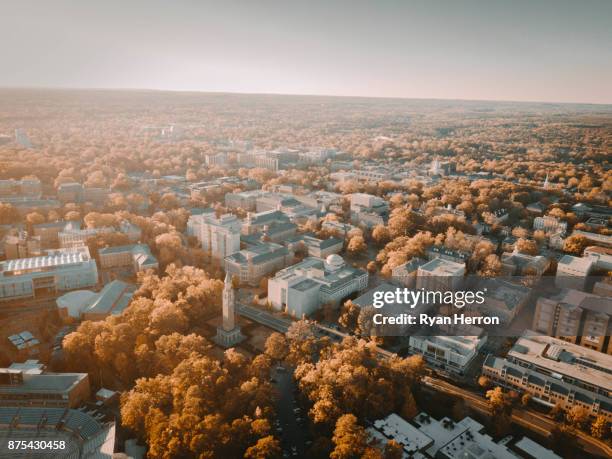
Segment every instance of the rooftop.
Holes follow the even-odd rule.
[[[549,373],[553,373],[600,387],[604,388],[608,391],[612,391],[612,355],[610,355],[548,336],[538,335],[534,332],[528,330],[517,341],[508,353],[508,358],[522,361],[543,369]]]
[[[455,276],[462,275],[465,270],[465,266],[463,263],[459,263],[452,261],[447,260],[440,258],[434,258],[434,259],[426,263],[419,267],[419,271],[423,271],[428,272],[434,275],[443,276]]]

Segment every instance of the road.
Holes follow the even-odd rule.
[[[293,447],[297,448],[295,456],[305,457],[307,448],[306,443],[309,439],[308,435],[308,430],[304,427],[305,423],[305,414],[301,412],[295,399],[295,384],[292,370],[281,366],[274,368],[274,384],[279,392],[279,397],[276,404],[278,424],[275,429],[278,435],[282,440],[282,445],[285,456],[289,455],[293,456],[291,449]],[[301,419],[300,423],[297,419]]]
[[[487,400],[478,394],[440,379],[429,376],[424,376],[422,383],[435,390],[461,398],[468,402],[472,408],[489,415],[490,411]],[[512,414],[512,422],[537,432],[545,437],[549,435],[552,429],[558,425],[555,421],[538,413],[515,407]],[[287,331],[292,322],[290,319],[279,318],[265,311],[247,305],[238,305],[237,309],[239,314],[275,330],[283,333]],[[580,431],[576,431],[576,436],[583,449],[589,453],[606,457],[612,457],[612,449],[607,444]],[[338,342],[349,335],[334,329],[315,323],[320,334]],[[380,358],[389,358],[396,355],[383,349],[376,349]]]

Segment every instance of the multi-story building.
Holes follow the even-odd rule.
[[[442,259],[446,261],[451,261],[457,263],[464,264],[468,261],[470,257],[469,253],[457,250],[450,249],[444,246],[433,245],[428,247],[426,251],[427,259],[431,261],[437,258]]]
[[[286,239],[283,243],[288,247],[290,251],[295,252],[301,249],[306,249],[308,256],[320,258],[325,258],[330,255],[339,253],[342,250],[344,242],[342,239],[335,237],[330,237],[326,239],[320,239],[311,234],[300,234]]]
[[[590,273],[592,271],[594,262],[590,257],[584,257],[582,258],[569,255],[564,255],[558,262],[555,283],[560,288],[573,288],[578,290],[582,290],[585,288],[587,277]]]
[[[531,275],[541,276],[550,265],[550,261],[545,257],[540,255],[534,256],[515,251],[513,252],[504,252],[501,257],[502,269],[504,274],[509,276],[518,275]]]
[[[63,248],[71,248],[85,245],[87,244],[87,240],[100,234],[115,232],[113,227],[101,227],[99,228],[73,229],[64,230],[58,233],[59,245]]]
[[[266,194],[266,192],[259,190],[253,190],[251,191],[245,191],[237,193],[226,193],[225,198],[225,203],[226,207],[233,209],[242,209],[246,211],[254,211],[256,208],[256,203],[258,198]]]
[[[59,246],[59,233],[63,232],[79,230],[81,227],[81,223],[77,221],[60,221],[56,222],[53,222],[37,224],[33,226],[34,236],[39,236],[41,240],[41,245],[43,249],[48,248],[55,248]]]
[[[471,335],[465,336],[444,335],[436,336],[429,336],[432,330],[428,330],[422,334],[411,334],[409,341],[409,346],[411,351],[422,355],[427,362],[432,365],[445,371],[461,375],[465,373],[478,354],[479,351],[486,342],[486,336],[480,328],[474,327],[470,327],[470,331]]]
[[[4,252],[6,259],[13,259],[33,257],[42,255],[42,245],[40,236],[31,236],[25,231],[21,231],[16,235],[7,235],[4,240]]]
[[[0,407],[0,438],[10,438],[14,440],[29,441],[34,438],[42,444],[48,444],[53,445],[53,441],[64,442],[61,457],[73,459],[82,458],[111,458],[114,452],[115,442],[115,421],[106,419],[103,414],[90,410],[42,407]],[[33,456],[31,453],[23,456]]]
[[[297,225],[291,222],[287,216],[281,210],[271,210],[258,213],[249,213],[243,222],[241,232],[244,235],[252,235],[258,233],[265,233],[268,239],[273,242],[279,242],[295,235],[297,229]]]
[[[491,379],[493,383],[515,391],[529,393],[534,401],[550,407],[558,404],[565,411],[577,406],[584,408],[592,416],[603,415],[608,421],[612,421],[612,379],[609,372],[612,367],[612,356],[555,338],[537,334],[531,331],[526,331],[513,346],[505,359],[490,354],[485,360],[482,373]]]
[[[354,292],[360,291],[367,286],[368,278],[368,273],[363,270],[347,266],[342,258],[336,254],[331,254],[324,260],[319,258],[309,257],[297,264],[279,271],[276,276],[268,281],[268,298],[273,308],[280,311],[285,311],[295,317],[300,318],[312,314],[323,304],[327,303],[336,304]]]
[[[585,249],[583,253],[583,257],[591,259],[593,262],[593,268],[598,270],[607,271],[612,271],[612,249],[610,248],[594,246],[590,246]]]
[[[372,442],[383,448],[389,441],[394,440],[403,450],[403,458],[414,458],[423,459],[428,458],[449,459],[469,458],[476,459],[516,459],[521,458],[536,459],[560,459],[562,458],[527,437],[522,437],[517,441],[507,437],[497,442],[490,436],[485,433],[484,426],[470,417],[466,417],[457,422],[447,417],[438,420],[426,413],[421,412],[410,422],[393,413],[385,418],[374,421],[367,431]]]
[[[127,220],[122,220],[119,224],[119,231],[127,236],[130,241],[135,243],[141,240],[142,234],[142,229],[136,225],[132,223]]]
[[[299,159],[302,161],[313,164],[320,164],[326,161],[326,160],[334,158],[338,152],[334,149],[324,148],[310,148],[308,151],[299,153]]]
[[[547,233],[565,233],[567,229],[567,222],[561,221],[557,218],[552,216],[546,216],[542,217],[536,217],[533,222],[533,230],[541,230]]]
[[[406,262],[393,268],[392,271],[392,279],[396,282],[406,287],[414,287],[416,280],[417,272],[419,267],[427,263],[427,261],[417,257],[415,257]]]
[[[462,284],[466,269],[464,264],[439,258],[434,259],[418,267],[417,272],[416,284],[417,288],[433,291],[450,291],[458,289]]]
[[[253,286],[257,286],[263,277],[271,274],[278,270],[283,268],[291,262],[293,255],[286,247],[279,244],[273,243],[260,242],[233,254],[225,258],[225,270],[233,276],[237,277],[241,283]]]
[[[43,256],[11,260],[0,262],[0,300],[8,300],[20,298],[31,298],[43,294],[53,294],[57,292],[92,287],[98,283],[98,273],[96,263],[91,257],[86,246],[73,249],[50,250]]]
[[[37,179],[25,179],[19,180],[10,179],[6,180],[0,180],[0,197],[17,196],[40,198],[42,193],[41,182]]]
[[[501,324],[510,324],[512,321],[526,305],[531,297],[532,289],[519,283],[510,282],[504,279],[498,278],[490,278],[480,280],[478,287],[480,291],[486,292],[484,298],[484,303],[477,306],[477,310],[484,315],[492,317],[499,317]]]
[[[340,237],[344,237],[352,231],[358,229],[356,226],[350,224],[337,221],[329,220],[331,221],[324,221],[321,226],[322,230],[325,230]]]
[[[44,365],[35,360],[28,360],[23,363],[14,363],[7,368],[0,368],[0,406],[29,406],[75,408],[79,406],[91,396],[88,373],[54,373],[45,371]]]
[[[352,222],[356,224],[360,223],[370,227],[380,224],[385,224],[388,218],[389,212],[389,208],[387,202],[383,199],[373,195],[362,193],[353,193],[351,196],[350,209]]]
[[[537,300],[532,327],[535,331],[596,350],[612,354],[612,347],[609,342],[609,338],[612,326],[612,300],[608,297],[599,296],[572,289],[563,289],[559,295],[550,298],[542,297]]]
[[[572,232],[572,236],[582,236],[588,240],[592,244],[603,247],[612,248],[612,236],[584,231],[580,230],[575,230]]]
[[[59,200],[53,199],[22,196],[15,197],[6,197],[0,198],[0,202],[11,204],[22,216],[35,211],[45,214],[52,210],[58,210],[61,208],[61,204]]]
[[[101,268],[106,269],[125,267],[131,267],[135,273],[151,269],[156,271],[159,267],[157,259],[153,256],[147,244],[133,244],[121,246],[111,247],[106,247],[99,250],[98,254]]]
[[[204,250],[214,259],[219,261],[230,255],[239,251],[240,247],[241,221],[234,214],[225,214],[217,217],[214,212],[196,215],[192,215],[189,219],[188,224],[190,231],[199,241],[203,250]]]
[[[216,154],[209,154],[205,155],[205,163],[210,166],[223,166],[227,164],[228,162],[228,155],[225,153],[220,153]]]
[[[83,187],[80,183],[74,182],[70,182],[68,183],[63,183],[58,186],[57,193],[57,197],[63,204],[68,203],[77,203],[81,201],[82,197]]]

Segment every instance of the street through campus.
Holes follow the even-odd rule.
[[[286,438],[289,444],[302,448],[304,444],[304,436],[299,434],[305,428],[301,428],[294,418],[299,417],[306,420],[307,413],[300,413],[298,417],[293,411],[294,403],[294,387],[292,375],[288,370],[281,372],[275,371],[280,395],[280,400],[278,406],[282,425],[288,425]],[[432,389],[465,400],[470,407],[486,415],[490,415],[490,409],[488,401],[480,394],[457,386],[445,380],[425,375],[422,380],[423,384]],[[512,414],[512,421],[544,437],[548,437],[557,424],[555,421],[536,412],[519,408],[514,408]],[[277,317],[271,313],[251,306],[239,305],[237,313],[279,332],[286,332],[291,324],[289,319]],[[605,443],[577,430],[575,435],[583,449],[590,454],[603,457],[612,457],[612,449]],[[320,333],[337,342],[350,335],[325,327],[319,324],[315,324]],[[396,354],[383,349],[377,349],[380,358],[388,358]]]
[[[308,413],[303,412],[299,406],[295,396],[297,388],[293,376],[293,369],[278,365],[273,371],[274,385],[278,391],[279,395],[277,403],[277,410],[278,418],[275,428],[276,432],[281,440],[284,452],[284,456],[304,457],[310,441],[307,425]]]

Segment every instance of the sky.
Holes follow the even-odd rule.
[[[447,0],[370,0],[295,0],[191,0],[77,0],[0,0],[3,19],[0,29],[0,87],[125,88],[227,92],[454,99],[600,103],[612,103],[612,0]]]

